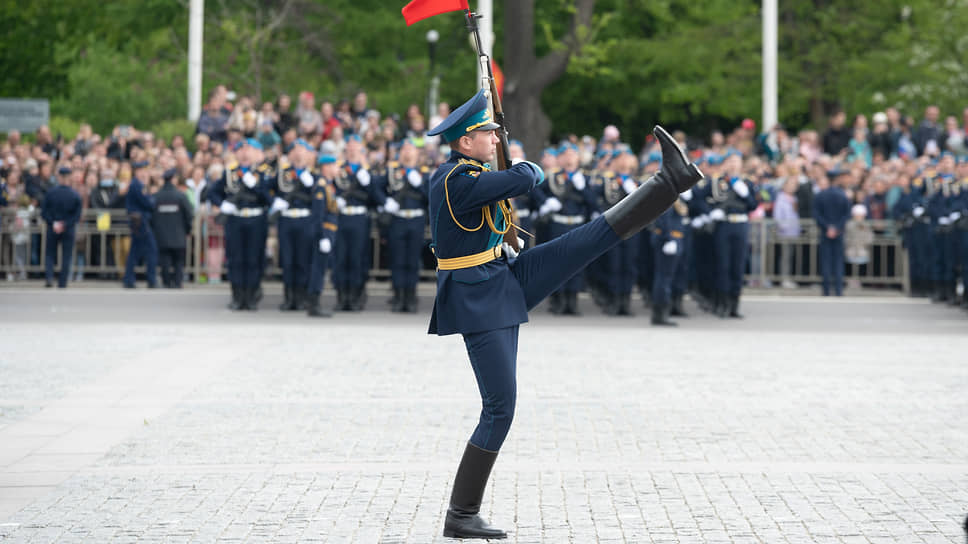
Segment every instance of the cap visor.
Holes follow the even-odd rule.
[[[475,131],[479,131],[494,130],[500,128],[500,125],[493,122],[491,122],[472,130]]]

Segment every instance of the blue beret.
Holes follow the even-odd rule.
[[[577,154],[578,148],[576,145],[569,142],[564,142],[559,148],[558,153],[561,154],[569,150],[574,150]]]
[[[335,163],[337,160],[335,156],[327,154],[323,154],[318,157],[317,164],[326,164]]]
[[[552,156],[557,156],[558,153],[556,149],[552,147],[549,147],[544,150],[543,154],[548,154]]]
[[[249,138],[245,140],[244,141],[245,145],[247,145],[251,147],[259,150],[263,150],[263,147],[259,141],[253,138]]]
[[[310,151],[315,151],[315,150],[306,140],[302,138],[298,138],[293,144],[298,145]]]
[[[60,166],[58,170],[58,174],[63,175],[71,174],[72,170],[69,166],[64,165],[65,166]]]
[[[149,165],[148,161],[142,161],[133,162],[131,165],[133,169],[144,168],[145,168],[149,166]]]
[[[493,130],[499,128],[499,125],[493,122],[488,107],[488,100],[483,89],[474,96],[455,110],[437,126],[426,133],[430,136],[441,135],[446,142],[453,142],[461,136],[477,130]]]
[[[509,141],[509,146],[512,145],[516,145],[520,147],[523,147],[523,145],[519,140],[513,139]]]
[[[346,139],[347,141],[351,141],[362,142],[362,138],[357,134],[350,134]]]
[[[705,156],[705,158],[709,165],[720,165],[723,161],[723,157],[717,154],[711,153]]]
[[[660,152],[652,152],[646,157],[645,164],[657,163],[661,163],[662,157]]]

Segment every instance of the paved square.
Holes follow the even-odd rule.
[[[259,313],[230,314],[224,293],[210,288],[174,293],[90,288],[63,291],[0,289],[0,492],[0,540],[14,542],[439,542],[453,472],[476,421],[479,399],[461,339],[426,336],[428,297],[417,316],[390,315],[380,297],[372,297],[368,312],[316,321],[275,311],[275,298],[268,297]],[[539,308],[521,332],[518,412],[488,488],[484,512],[495,525],[510,530],[510,542],[745,543],[961,543],[968,499],[968,317],[963,312],[902,298],[823,299],[748,297],[743,322],[693,316],[676,329],[651,329],[644,314],[628,319],[599,317],[585,298],[582,318],[552,317]]]

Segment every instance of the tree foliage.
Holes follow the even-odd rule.
[[[638,143],[655,122],[699,133],[734,126],[742,117],[760,118],[761,25],[759,0],[596,0],[590,23],[570,32],[578,0],[535,1],[532,52],[506,51],[503,14],[512,0],[495,3],[495,60],[507,67],[526,54],[542,60],[568,50],[567,70],[542,91],[540,105],[551,121],[551,140],[571,132],[597,134],[606,123],[618,124],[627,140]],[[375,107],[387,112],[403,112],[410,103],[424,104],[431,74],[425,32],[439,30],[436,70],[442,76],[441,99],[456,104],[472,94],[477,84],[474,58],[461,17],[452,13],[405,27],[398,9],[404,4],[377,0],[207,0],[204,36],[204,92],[223,82],[239,94],[251,94],[262,100],[274,100],[279,93],[311,90],[322,99],[350,98],[358,90],[367,90]],[[0,96],[52,99],[52,115],[90,122],[100,131],[122,122],[147,127],[186,115],[188,0],[71,0],[0,1],[6,31],[0,39]],[[894,105],[916,116],[931,102],[952,113],[964,108],[968,81],[968,39],[962,30],[968,22],[968,0],[883,0],[875,3],[840,0],[789,0],[780,3],[779,54],[780,120],[793,127],[822,125],[833,108],[869,113]],[[530,128],[511,126],[517,134]]]

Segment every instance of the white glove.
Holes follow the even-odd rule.
[[[290,205],[287,201],[277,196],[273,201],[269,213],[271,215],[288,209]]]
[[[393,214],[400,210],[400,206],[398,202],[394,199],[392,197],[388,197],[385,202],[384,207],[385,211],[389,213]]]
[[[526,247],[525,240],[520,237],[516,237],[518,243],[518,247],[522,248]]]
[[[709,218],[714,221],[720,221],[724,220],[726,216],[724,211],[719,208],[714,208],[709,214]]]
[[[320,240],[319,247],[321,253],[326,254],[330,253],[332,247],[332,243],[328,238],[324,238]]]
[[[742,198],[746,198],[749,194],[749,189],[745,182],[741,180],[739,180],[734,183],[732,187],[736,194]]]
[[[224,200],[221,204],[219,208],[220,212],[225,215],[235,215],[238,211],[237,206],[231,202]]]
[[[697,229],[701,228],[705,224],[708,219],[708,217],[704,215],[699,216],[695,217],[691,220],[691,224],[692,228]]]
[[[357,178],[361,185],[365,187],[368,186],[371,180],[371,176],[367,170],[361,168],[357,173]]]
[[[577,172],[572,176],[571,180],[575,188],[579,191],[583,191],[586,185],[586,180],[584,176],[581,172]]]
[[[243,182],[245,186],[251,189],[256,185],[257,179],[251,172],[246,172],[243,177]]]
[[[407,175],[407,179],[410,184],[414,187],[419,187],[423,179],[420,173],[416,170],[411,170]]]
[[[953,223],[957,221],[961,218],[961,212],[956,211],[949,214],[949,220]]]
[[[561,210],[562,206],[559,200],[555,197],[549,197],[542,205],[539,210],[539,215],[545,215],[549,213],[553,213]]]
[[[634,180],[633,181],[631,178],[624,181],[622,185],[624,190],[628,195],[635,191],[638,187]]]
[[[925,209],[921,206],[917,206],[913,208],[913,215],[916,219],[917,218],[921,217],[924,213]]]
[[[312,174],[308,171],[304,171],[300,176],[301,181],[305,187],[310,187],[313,185],[314,181]]]
[[[665,255],[671,256],[676,254],[677,250],[677,242],[674,240],[669,240],[662,246],[662,250]]]
[[[502,245],[502,250],[505,255],[510,259],[517,258],[518,254],[508,243],[504,242]]]
[[[690,189],[688,189],[684,192],[680,194],[681,198],[685,201],[687,202],[691,201],[691,200],[693,196],[692,192],[690,187]]]
[[[525,159],[519,158],[513,158],[511,161],[511,165],[513,166],[522,162],[525,162]]]
[[[948,226],[951,222],[949,218],[945,216],[943,216],[938,219],[938,224],[944,226]]]
[[[339,210],[343,210],[346,207],[347,203],[345,199],[341,197],[337,197],[336,200],[337,206]]]
[[[601,213],[597,211],[593,211],[590,216],[590,221],[593,221],[598,218],[601,214]]]

